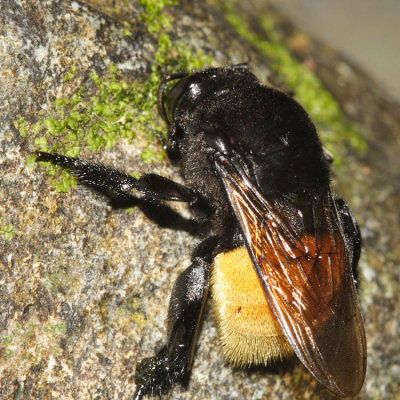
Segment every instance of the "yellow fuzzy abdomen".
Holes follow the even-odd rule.
[[[269,365],[272,360],[285,358],[293,355],[293,351],[282,332],[259,281],[246,247],[240,247],[231,251],[217,255],[214,261],[211,279],[211,283],[214,313],[217,321],[217,326],[224,356],[231,363],[236,366],[249,366],[255,364]]]

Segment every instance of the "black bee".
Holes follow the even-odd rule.
[[[321,384],[338,396],[350,396],[359,393],[364,380],[366,368],[366,339],[355,286],[355,280],[361,245],[360,231],[352,214],[344,200],[334,198],[330,186],[329,156],[322,147],[315,127],[306,112],[295,100],[281,92],[261,84],[244,64],[225,68],[209,69],[191,74],[175,74],[167,76],[160,84],[158,93],[160,113],[169,126],[168,138],[171,157],[179,162],[186,185],[181,185],[155,174],[145,175],[139,179],[101,165],[53,154],[39,153],[37,161],[50,161],[69,169],[84,184],[123,200],[140,196],[144,202],[179,201],[189,203],[204,239],[192,252],[192,264],[177,279],[171,296],[168,318],[168,336],[165,346],[154,356],[137,363],[135,379],[137,387],[134,399],[139,399],[148,394],[163,394],[177,382],[187,385],[192,366],[197,335],[209,288],[212,292],[213,305],[224,357],[235,365],[269,364],[272,360],[285,358],[295,354]],[[167,90],[167,82],[177,80],[172,89]]]

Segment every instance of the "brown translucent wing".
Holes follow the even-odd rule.
[[[220,158],[216,163],[216,170],[222,182],[245,238],[246,244],[267,298],[288,341],[302,362],[316,378],[331,391],[340,396],[349,396],[357,394],[360,390],[364,380],[366,368],[366,345],[364,329],[349,260],[350,255],[346,247],[340,222],[330,190],[312,199],[310,206],[313,225],[312,233],[301,234],[293,222],[278,209],[274,203],[270,202],[241,174],[226,159]]]

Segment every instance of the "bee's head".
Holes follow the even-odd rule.
[[[160,114],[169,125],[175,123],[176,114],[182,109],[186,110],[194,108],[198,104],[200,100],[205,98],[210,93],[215,93],[221,90],[228,89],[232,82],[232,71],[237,75],[244,74],[253,76],[248,70],[247,64],[240,64],[225,68],[212,68],[191,74],[183,73],[177,73],[166,76],[160,83],[158,89],[158,105]],[[174,80],[179,80],[170,90],[166,89],[167,83]]]

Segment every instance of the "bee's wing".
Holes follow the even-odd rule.
[[[245,241],[257,273],[271,307],[288,341],[301,361],[319,381],[331,391],[340,396],[349,396],[358,393],[364,381],[366,366],[366,347],[365,334],[349,260],[349,255],[343,237],[341,225],[330,190],[319,197],[315,197],[310,205],[312,212],[308,218],[312,219],[313,233],[299,235],[299,231],[293,223],[281,213],[273,203],[268,201],[248,179],[234,168],[227,159],[220,158],[215,165],[217,173],[225,189],[236,217],[244,235]]]

